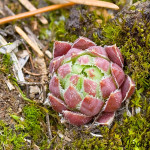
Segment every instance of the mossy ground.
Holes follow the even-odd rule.
[[[127,26],[128,21],[124,18],[121,23],[117,20],[101,24],[100,26],[95,20],[104,18],[93,13],[92,16],[92,27],[98,30],[92,30],[91,39],[99,45],[108,45],[115,44],[120,47],[125,60],[125,65],[124,69],[126,73],[130,75],[136,84],[136,89],[135,93],[131,98],[129,104],[129,109],[132,113],[133,116],[129,117],[126,112],[122,115],[117,115],[113,124],[110,129],[107,127],[99,127],[97,128],[103,136],[102,138],[90,136],[90,131],[82,127],[79,128],[68,125],[61,124],[57,113],[50,108],[48,110],[50,118],[51,127],[53,138],[48,145],[47,142],[48,138],[46,134],[47,129],[45,112],[42,108],[42,106],[32,103],[26,103],[26,104],[21,115],[24,119],[23,121],[19,114],[9,114],[15,123],[13,127],[0,120],[0,149],[12,149],[16,150],[23,149],[33,149],[35,143],[37,145],[43,150],[50,149],[71,149],[76,150],[80,149],[87,150],[117,150],[127,149],[132,150],[142,150],[149,149],[150,141],[150,98],[149,100],[150,92],[150,79],[149,75],[150,67],[150,58],[149,54],[150,44],[150,34],[149,21],[142,17],[137,23],[136,20],[132,26]],[[66,28],[65,17],[69,17],[69,10],[60,10],[50,13],[47,17],[50,22],[49,27],[44,27],[40,26],[40,30],[39,35],[41,40],[52,40],[50,41],[59,40],[68,41],[73,42],[78,36],[75,32],[71,32]],[[11,64],[9,60],[10,59],[8,55],[1,55],[0,72],[8,75]],[[88,36],[91,29],[85,27],[80,29],[84,31],[82,36]],[[137,114],[134,110],[140,107],[141,111]],[[60,138],[58,132],[64,135],[64,138]],[[84,18],[81,17],[79,21],[83,21],[86,16],[84,14]],[[49,45],[52,51],[52,43],[51,41]],[[65,136],[71,139],[67,141]]]

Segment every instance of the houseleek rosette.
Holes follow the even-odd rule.
[[[121,107],[121,103],[130,97],[133,93],[135,89],[135,85],[131,78],[124,73],[123,68],[124,61],[120,51],[115,45],[102,47],[100,46],[96,46],[96,44],[90,40],[84,37],[79,37],[73,44],[71,43],[60,41],[56,41],[54,44],[53,54],[54,56],[50,63],[50,71],[52,75],[49,86],[50,91],[49,98],[52,108],[56,111],[63,114],[64,118],[71,124],[76,125],[82,125],[92,121],[93,118],[99,114],[100,114],[96,122],[101,125],[110,125],[114,118],[116,110],[117,110]]]

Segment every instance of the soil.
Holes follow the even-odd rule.
[[[16,89],[10,91],[6,83],[6,81],[7,77],[2,73],[0,73],[0,120],[2,120],[8,124],[12,124],[14,123],[11,117],[10,118],[10,114],[13,114],[20,115],[20,114],[22,111],[23,106],[24,108],[25,102],[21,97],[19,93]]]

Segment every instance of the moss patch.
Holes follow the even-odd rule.
[[[5,55],[0,54],[0,74],[1,72],[4,73],[10,73],[10,69],[12,64],[12,62],[10,58],[10,55],[9,54],[5,54]]]

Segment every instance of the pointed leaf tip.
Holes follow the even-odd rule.
[[[132,79],[128,76],[127,76],[124,82],[121,87],[122,97],[123,95],[123,101],[131,97],[135,90],[135,84]]]
[[[111,93],[107,101],[105,107],[104,105],[105,109],[104,107],[104,112],[113,112],[120,108],[122,101],[122,95],[121,90],[118,90],[117,88],[117,90]]]
[[[53,58],[50,63],[49,67],[50,73],[54,73],[60,66],[63,60],[64,60],[64,56],[60,56]]]
[[[88,116],[87,116],[80,113],[77,113],[65,110],[64,112],[63,110],[63,114],[65,118],[70,124],[79,126],[82,125],[86,124],[93,118]]]
[[[112,77],[108,77],[100,81],[100,85],[102,93],[103,98],[108,98],[111,92],[115,91],[116,90],[116,86],[114,82]]]
[[[103,58],[107,58],[108,60],[108,56],[104,48],[100,46],[92,46],[87,49],[93,54],[97,56],[99,56]]]
[[[49,98],[50,102],[53,109],[57,112],[62,113],[63,110],[67,110],[67,106],[65,105],[63,101],[58,98],[57,98],[51,94],[50,93]]]
[[[100,124],[98,125],[103,125],[110,126],[111,125],[113,121],[115,116],[115,112],[102,112],[101,116],[97,119],[96,123]]]
[[[52,94],[57,97],[61,97],[60,90],[60,83],[58,78],[55,74],[51,79],[49,85],[49,89]]]
[[[122,68],[118,65],[114,63],[111,63],[111,72],[114,79],[116,83],[118,88],[121,86],[125,79],[125,74]]]
[[[109,59],[113,62],[117,64],[121,67],[123,68],[124,64],[124,60],[121,53],[119,48],[115,45],[111,45],[113,46],[105,46],[105,49],[108,55]]]
[[[70,85],[66,91],[65,90],[64,97],[65,101],[68,106],[68,107],[73,108],[75,108],[80,101],[82,100],[81,97],[78,92],[74,87]]]
[[[99,113],[103,106],[104,102],[102,100],[95,98],[91,96],[86,96],[82,102],[81,105],[80,109],[81,113],[82,113],[88,116],[94,116]]]
[[[64,55],[71,49],[71,45],[73,44],[67,42],[61,41],[55,41],[54,44],[53,52],[54,58],[60,56]]]
[[[94,42],[87,38],[83,37],[80,37],[73,43],[72,48],[76,48],[84,50],[92,46],[95,46],[96,44]]]

